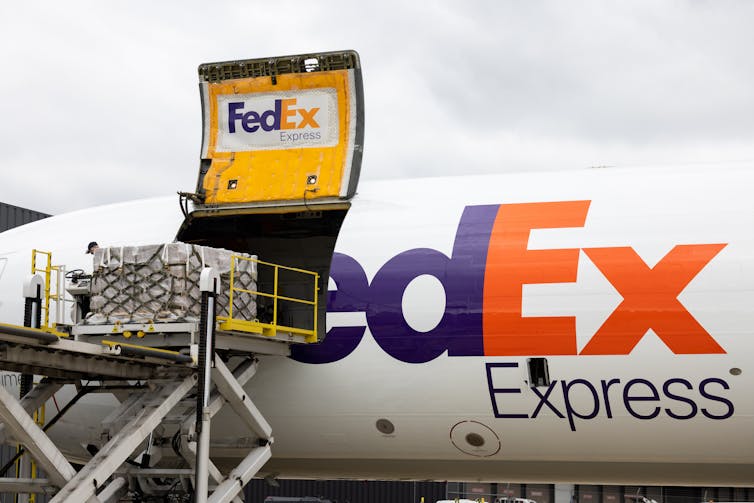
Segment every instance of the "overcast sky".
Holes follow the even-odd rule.
[[[3,2],[0,6],[0,171],[0,201],[52,213],[108,203],[195,189],[201,134],[201,119],[196,67],[206,62],[343,49],[357,49],[362,61],[366,102],[366,132],[362,180],[440,175],[585,168],[591,166],[636,166],[714,162],[724,166],[754,158],[754,2],[725,0],[667,1],[436,1],[287,1],[139,2]]]

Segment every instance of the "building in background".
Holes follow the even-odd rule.
[[[28,223],[45,218],[49,217],[49,214],[44,213],[28,209],[0,202],[0,232]]]
[[[658,503],[754,502],[754,488],[707,488],[699,487],[613,486],[560,484],[529,484],[462,482],[355,481],[341,480],[277,480],[278,487],[271,486],[265,480],[254,479],[245,487],[245,503],[264,503],[266,496],[291,497],[319,497],[339,503],[434,503],[439,500],[468,499],[492,503],[498,498],[525,498],[541,503],[650,503],[646,500],[653,500]]]

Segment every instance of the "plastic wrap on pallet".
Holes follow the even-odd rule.
[[[220,275],[222,283],[221,293],[217,299],[217,316],[228,316],[231,255],[238,255],[248,258],[257,258],[252,255],[240,254],[227,250],[183,243],[169,243],[153,245],[101,248],[95,251],[91,292],[90,312],[84,322],[88,324],[190,322],[198,321],[200,315],[201,293],[199,289],[199,278],[203,267],[213,267]],[[257,272],[256,263],[244,260],[236,260],[233,286],[245,290],[256,291]],[[235,292],[233,302],[233,318],[251,320],[257,316],[256,295]]]

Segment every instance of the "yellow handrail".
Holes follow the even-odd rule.
[[[279,270],[277,267],[274,267],[274,286],[273,309],[273,325],[276,326],[277,324],[277,300],[278,292]]]
[[[66,302],[74,302],[73,300],[65,298],[65,292],[62,288],[62,279],[65,269],[63,265],[52,265],[52,252],[33,249],[31,260],[31,274],[44,273],[44,296],[41,308],[44,314],[40,324],[41,329],[51,333],[55,333],[57,324],[64,324],[64,308],[60,304],[62,301],[64,307]],[[51,300],[55,301],[57,310],[55,323],[50,324],[50,306]],[[37,255],[42,255],[46,256],[46,263],[43,269],[37,266]],[[55,272],[55,292],[52,291],[52,273]]]
[[[52,253],[34,249],[32,251],[32,259],[31,274],[34,274],[38,272],[43,272],[45,285],[43,310],[44,314],[43,327],[49,327],[49,312],[51,283],[52,261]],[[36,262],[37,254],[46,255],[47,259],[47,263],[44,269],[38,269],[36,266]]]
[[[316,274],[314,278],[314,304],[313,327],[313,331],[316,342],[317,331],[318,329],[318,304],[317,306],[318,301],[319,281],[319,274]]]
[[[233,320],[233,296],[234,288],[235,266],[235,255],[231,255],[230,275],[229,298],[229,306],[228,308],[229,318]]]
[[[263,334],[275,337],[278,331],[284,331],[305,336],[306,342],[317,342],[317,323],[319,274],[313,271],[281,265],[235,254],[231,256],[228,317],[218,317],[224,324],[226,328]],[[242,260],[273,268],[273,292],[271,293],[235,287],[236,260]],[[233,302],[235,293],[240,293],[272,299],[272,323],[264,323],[257,320],[238,320],[233,317]],[[311,329],[278,325],[278,301],[285,301],[312,306],[313,322]],[[311,276],[313,283],[313,300],[295,297],[280,295],[279,282],[279,276],[280,270],[284,270]]]

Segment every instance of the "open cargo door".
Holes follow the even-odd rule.
[[[347,200],[355,194],[361,163],[363,135],[363,93],[359,60],[356,52],[349,51],[219,63],[200,65],[199,70],[203,115],[202,161],[197,191],[206,204],[303,204],[320,199]]]
[[[317,329],[319,341],[324,337],[329,270],[338,233],[357,189],[363,148],[364,122],[362,77],[358,54],[354,50],[204,64],[199,67],[203,122],[203,138],[197,190],[185,208],[186,218],[177,235],[179,241],[223,248],[256,255],[263,261],[318,273],[317,318],[311,320],[311,311],[277,298],[305,298],[311,288],[301,282],[302,274],[282,274],[279,268],[259,267],[259,292],[276,291],[277,312],[282,322],[293,326],[310,325]],[[256,299],[263,305],[265,297]]]

